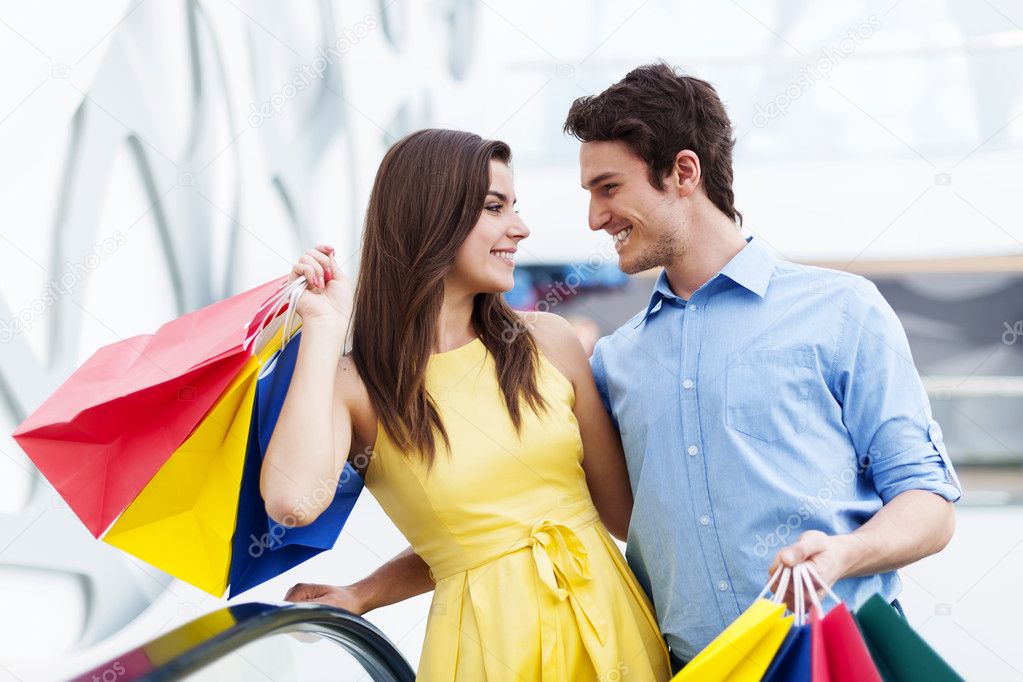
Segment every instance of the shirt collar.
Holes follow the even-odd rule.
[[[761,243],[752,236],[746,239],[748,245],[741,250],[721,269],[718,276],[724,276],[762,298],[765,297],[776,263],[775,259]],[[664,300],[679,300],[678,296],[671,291],[667,275],[663,268],[658,277],[645,312],[643,321],[659,308]]]

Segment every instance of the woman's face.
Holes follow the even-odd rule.
[[[508,165],[498,160],[490,160],[490,183],[479,220],[457,251],[452,269],[447,275],[446,283],[472,293],[497,293],[509,291],[514,287],[513,271],[518,243],[529,235],[529,230],[519,217],[514,208],[515,200],[512,172]]]

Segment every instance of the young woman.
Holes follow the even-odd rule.
[[[361,468],[367,485],[412,546],[359,588],[297,585],[286,598],[334,603],[359,613],[434,589],[418,680],[665,680],[670,676],[667,653],[648,600],[608,533],[624,539],[633,502],[620,442],[599,399],[585,354],[570,325],[555,315],[518,316],[500,296],[513,287],[514,253],[529,231],[516,212],[509,149],[504,143],[450,130],[424,130],[402,139],[387,152],[377,173],[367,212],[360,270],[354,297],[328,246],[310,250],[295,264],[290,277],[304,276],[311,284],[296,306],[303,322],[302,341],[292,382],[263,465],[261,487],[270,517],[307,524],[324,510],[349,455]],[[345,338],[351,320],[353,348],[345,355]]]

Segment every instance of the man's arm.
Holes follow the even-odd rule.
[[[304,583],[297,584],[285,595],[285,600],[295,602],[317,602],[339,607],[360,616],[374,609],[396,603],[433,590],[435,585],[427,564],[414,552],[410,546],[365,578],[349,586],[338,586]]]
[[[898,495],[880,509],[868,522],[852,533],[830,536],[815,530],[802,533],[796,543],[780,551],[769,571],[772,576],[780,561],[789,567],[807,560],[814,566],[822,580],[831,585],[843,578],[878,574],[898,569],[944,549],[952,537],[955,526],[953,503],[931,492],[920,490],[909,490]]]
[[[872,484],[883,504],[873,517],[852,533],[830,536],[816,530],[803,533],[794,545],[781,549],[772,566],[810,561],[829,585],[843,578],[892,571],[942,550],[950,540],[955,528],[953,505],[962,491],[943,443],[940,428],[932,418],[929,403],[913,361],[905,333],[895,313],[872,284],[861,279],[847,297],[839,343],[828,373],[829,384],[842,409],[842,419],[857,453],[859,474]]]

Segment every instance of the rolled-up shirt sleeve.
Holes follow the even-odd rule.
[[[907,490],[926,490],[954,502],[961,497],[961,487],[943,441],[940,427],[933,418],[929,401],[913,361],[905,332],[897,316],[874,285],[859,277],[845,300],[844,316],[830,373],[833,392],[842,405],[843,420],[857,452],[861,473],[870,478],[884,504]]]

